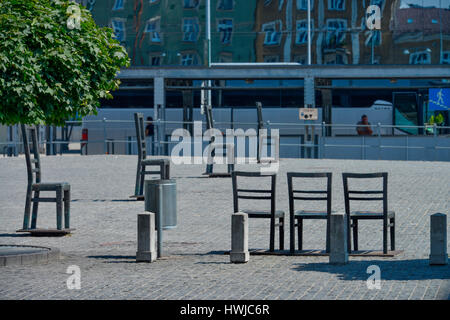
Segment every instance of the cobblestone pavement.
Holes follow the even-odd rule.
[[[404,252],[394,257],[350,257],[350,264],[343,266],[330,266],[327,257],[282,256],[251,256],[248,264],[229,264],[229,255],[223,254],[230,249],[230,231],[232,208],[232,187],[230,178],[204,178],[204,165],[171,165],[172,176],[177,179],[178,201],[178,228],[164,232],[164,258],[150,264],[135,263],[137,214],[144,211],[144,202],[128,199],[134,190],[137,156],[69,156],[41,157],[44,181],[68,181],[72,186],[71,226],[76,229],[71,236],[53,238],[47,237],[30,237],[14,233],[22,227],[26,183],[25,158],[0,158],[0,244],[25,244],[58,247],[62,253],[61,260],[42,265],[0,267],[0,299],[450,299],[450,266],[428,266],[430,215],[437,212],[450,213],[450,163],[432,162],[416,162],[282,159],[277,181],[277,209],[288,211],[286,171],[333,171],[333,210],[344,209],[341,172],[389,171],[389,207],[397,214],[396,247]],[[360,249],[382,249],[382,221],[362,221],[360,225]],[[305,225],[304,248],[323,249],[325,244],[325,221],[307,221]],[[269,220],[250,219],[249,248],[268,249]],[[56,222],[54,204],[40,203],[38,227],[54,227]],[[81,290],[69,290],[65,282],[69,276],[66,271],[69,265],[78,265],[81,271]],[[371,265],[379,265],[381,272],[381,289],[369,290],[366,282],[369,276],[366,268]],[[254,170],[256,165],[237,165],[238,170]],[[289,232],[287,227],[284,243],[288,246]]]

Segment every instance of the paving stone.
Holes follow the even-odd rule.
[[[389,207],[396,212],[396,247],[404,253],[391,258],[367,257],[349,257],[349,263],[343,266],[330,266],[327,257],[282,256],[252,256],[247,264],[231,264],[225,252],[231,249],[230,232],[230,216],[233,212],[231,178],[204,178],[204,165],[171,165],[171,175],[177,180],[178,212],[178,225],[176,229],[164,231],[164,257],[151,264],[137,264],[135,260],[137,245],[136,215],[144,211],[144,202],[128,199],[134,191],[136,156],[42,156],[43,178],[47,181],[69,181],[72,187],[71,224],[76,230],[68,237],[37,237],[19,236],[14,232],[22,226],[26,186],[25,158],[0,158],[0,244],[32,245],[59,248],[61,259],[43,264],[0,266],[0,299],[268,299],[448,299],[450,292],[450,266],[429,266],[430,234],[430,215],[437,212],[448,213],[450,206],[450,163],[432,162],[282,159],[277,181],[277,209],[288,211],[286,171],[333,171],[333,211],[344,211],[341,172],[389,172]],[[360,221],[360,249],[382,250],[382,222]],[[249,249],[269,249],[269,221],[264,219],[249,219]],[[304,248],[325,249],[325,224],[312,221],[305,221]],[[53,228],[56,224],[54,204],[41,203],[39,208],[38,227]],[[366,282],[369,276],[366,271],[370,265],[379,265],[381,272],[382,290],[368,290]],[[67,290],[67,268],[72,265],[80,266],[81,273],[81,290]],[[236,165],[236,170],[257,170],[257,165]],[[289,233],[286,227],[285,246],[289,245]],[[323,209],[314,203],[310,209]]]

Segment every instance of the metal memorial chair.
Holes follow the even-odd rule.
[[[136,135],[138,150],[138,158],[135,191],[134,197],[143,199],[144,187],[144,183],[145,175],[150,175],[154,174],[159,175],[160,179],[170,179],[170,161],[167,159],[147,159],[146,143],[145,136],[144,117],[142,113],[135,113],[134,116],[135,119]],[[159,170],[147,171],[147,167],[159,167]]]
[[[208,149],[208,153],[207,166],[205,174],[206,174],[210,177],[230,177],[232,172],[233,172],[235,167],[234,162],[235,164],[235,158],[234,151],[235,147],[234,143],[218,143],[214,142],[209,144]],[[227,165],[227,172],[213,172],[214,159],[216,156],[216,150],[221,150],[222,154],[222,158]]]
[[[298,246],[299,250],[303,250],[303,220],[309,219],[318,220],[326,220],[327,224],[326,229],[326,252],[329,253],[330,247],[330,218],[332,211],[332,173],[330,172],[311,173],[287,172],[289,200],[290,224],[290,252],[294,254],[295,248],[295,227],[297,227],[298,237]],[[294,178],[326,178],[327,182],[326,190],[302,190],[294,189]],[[304,202],[309,201],[326,201],[326,210],[322,211],[306,210],[295,210],[294,206],[295,200],[300,200]]]
[[[348,251],[351,252],[351,230],[353,233],[353,240],[354,250],[358,251],[358,220],[383,220],[383,253],[387,255],[388,247],[388,228],[390,228],[390,240],[391,250],[395,250],[395,211],[388,211],[388,198],[387,194],[388,180],[388,172],[383,172],[379,173],[342,173],[344,187],[345,209],[348,219]],[[349,190],[349,179],[373,179],[376,178],[382,178],[382,190]],[[382,201],[382,211],[351,211],[350,206],[350,201]],[[365,197],[363,195],[372,195]],[[383,195],[380,197],[375,195]]]
[[[62,231],[63,208],[64,206],[64,227],[66,232],[70,231],[70,184],[66,182],[44,183],[42,181],[42,172],[38,148],[37,133],[37,128],[33,126],[30,130],[33,154],[33,159],[31,157],[26,126],[22,124],[21,126],[27,169],[28,184],[27,188],[26,199],[24,214],[23,229],[18,231],[31,231],[36,229],[39,202],[56,202],[56,220],[57,230]],[[41,192],[48,192],[51,191],[56,192],[56,198],[43,197],[39,196]],[[31,203],[33,203],[31,222],[31,227],[30,224],[30,215]],[[47,231],[52,231],[51,229],[47,229]]]
[[[284,211],[276,210],[276,174],[263,174],[259,172],[252,172],[232,171],[233,201],[234,212],[242,212],[247,214],[249,218],[261,218],[270,219],[270,251],[274,252],[275,236],[275,227],[279,226],[279,246],[280,250],[284,250],[284,218],[285,214]],[[270,190],[264,189],[246,189],[238,188],[237,177],[244,177],[271,178],[271,186]],[[270,200],[270,210],[255,210],[239,209],[238,199],[261,200]],[[278,224],[276,221],[278,218]]]

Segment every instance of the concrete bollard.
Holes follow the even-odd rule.
[[[344,264],[348,263],[347,233],[347,215],[344,213],[337,213],[335,214],[331,214],[330,221],[330,245],[329,264]]]
[[[245,263],[249,261],[248,240],[248,215],[244,213],[239,212],[232,214],[231,225],[232,225],[231,232],[231,244],[230,261],[233,263]]]
[[[155,213],[151,212],[146,212],[142,214],[138,214],[138,227],[137,242],[136,262],[151,262],[155,261],[157,257],[156,244],[155,216]]]
[[[447,243],[447,218],[446,214],[441,213],[437,213],[430,216],[430,248],[429,265],[444,265],[448,264]]]

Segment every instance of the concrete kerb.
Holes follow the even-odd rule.
[[[43,250],[39,252],[19,254],[9,255],[0,255],[0,266],[25,265],[30,265],[43,264],[60,259],[60,250],[57,248],[43,247],[39,246],[23,245],[10,245],[0,244],[0,249],[3,247],[31,248]]]

